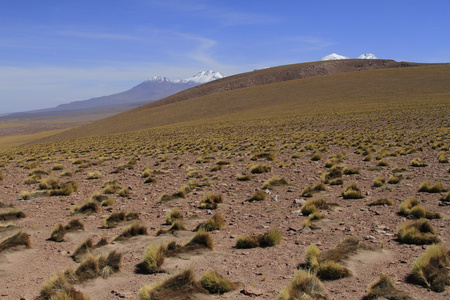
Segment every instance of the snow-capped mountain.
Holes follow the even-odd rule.
[[[216,72],[212,70],[207,70],[209,71],[201,71],[195,75],[186,79],[178,79],[173,82],[178,83],[185,83],[200,84],[208,82],[219,79],[224,78],[224,77],[220,72]]]
[[[369,54],[362,54],[356,59],[379,59],[378,57],[371,53],[367,53]]]
[[[330,54],[326,56],[321,59],[322,61],[329,60],[334,60],[349,59],[349,57],[343,56],[335,53],[331,53],[333,54]]]
[[[126,91],[111,95],[93,98],[86,100],[70,102],[66,104],[62,104],[56,107],[27,112],[11,114],[18,118],[23,117],[30,117],[54,115],[62,115],[69,114],[75,111],[79,112],[83,111],[104,110],[110,110],[115,112],[119,112],[151,102],[159,100],[174,94],[198,85],[224,77],[221,73],[210,70],[208,71],[202,71],[193,76],[186,79],[171,80],[166,77],[155,76],[141,83]]]
[[[346,59],[350,59],[350,58],[345,56],[334,53],[333,53],[326,56],[321,59],[322,61],[331,60],[337,60]],[[367,53],[369,54],[362,54],[356,59],[379,59],[378,57],[371,53]]]

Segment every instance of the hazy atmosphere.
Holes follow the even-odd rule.
[[[450,62],[449,19],[450,3],[446,1],[286,1],[271,2],[251,1],[72,1],[0,1],[0,114],[50,107],[73,101],[117,93],[128,89],[153,76],[165,76],[171,79],[187,78],[202,70],[213,69],[227,76],[272,66],[319,60],[331,52],[355,58],[364,53],[372,53],[379,57],[401,61],[430,62]]]

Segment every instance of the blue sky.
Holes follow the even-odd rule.
[[[100,0],[56,1],[16,0],[12,1],[0,0],[0,114],[9,112],[51,107],[63,103],[116,93],[126,90],[153,76],[165,76],[171,79],[187,78],[202,70],[213,69],[227,76],[266,67],[319,60],[332,52],[354,58],[363,53],[373,53],[379,57],[403,61],[428,62],[450,62],[450,0],[438,0],[374,0],[254,1],[220,1],[202,0],[194,1]]]

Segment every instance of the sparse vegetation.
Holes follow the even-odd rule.
[[[267,193],[263,190],[260,189],[256,191],[255,192],[249,199],[245,200],[251,202],[256,201],[262,201],[266,199],[267,197]]]
[[[262,188],[265,189],[272,189],[273,187],[280,186],[288,185],[289,183],[285,178],[277,176],[274,176],[265,181]]]
[[[200,231],[202,230],[206,232],[217,230],[221,230],[225,228],[225,221],[223,215],[219,213],[215,213],[211,218],[197,226],[194,231]]]
[[[398,238],[402,243],[422,245],[427,244],[437,243],[440,241],[436,234],[436,232],[434,228],[431,224],[429,220],[425,219],[421,219],[414,221],[407,221],[401,225],[398,231]]]
[[[138,221],[134,221],[131,225],[123,229],[121,233],[116,237],[115,236],[114,241],[120,241],[134,236],[141,235],[148,235],[148,230],[146,226],[140,225]]]
[[[276,245],[282,241],[282,236],[278,229],[273,229],[268,232],[264,234],[256,236],[245,236],[239,237],[236,241],[236,248],[241,249],[245,249],[258,247],[268,247]]]
[[[232,290],[235,288],[235,285],[223,276],[219,274],[216,271],[208,270],[201,276],[200,282],[201,286],[205,289],[211,294],[223,294]]]
[[[357,187],[356,183],[350,183],[350,184],[343,188],[342,193],[343,198],[346,199],[358,199],[363,198],[363,196],[361,190]]]
[[[19,232],[10,237],[5,239],[0,242],[0,253],[8,249],[20,246],[24,246],[27,248],[31,248],[31,246],[30,235],[26,233],[23,231],[19,231]]]
[[[221,194],[216,194],[212,192],[207,192],[201,199],[199,208],[206,209],[215,209],[217,208],[219,203],[223,203],[223,199]]]
[[[314,273],[304,270],[300,269],[286,288],[281,291],[279,298],[279,300],[316,299],[322,299],[326,300],[331,298],[330,297],[327,291],[321,282]]]
[[[397,300],[411,300],[415,299],[410,296],[410,295],[395,288],[394,284],[391,277],[387,274],[383,274],[368,287],[368,294],[362,298],[365,300],[389,299]]]
[[[442,183],[441,182],[437,182],[433,185],[432,185],[427,181],[423,183],[422,183],[419,188],[419,192],[438,193],[447,191],[446,190],[442,185]]]

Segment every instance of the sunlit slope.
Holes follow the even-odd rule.
[[[136,109],[45,139],[45,141],[52,141],[133,131],[153,127],[212,118],[237,118],[250,115],[263,117],[267,114],[317,113],[349,110],[349,113],[362,109],[375,109],[379,106],[406,107],[424,104],[431,99],[436,103],[450,106],[450,65],[427,66],[375,70],[355,72],[299,79],[222,92],[170,104],[153,107]]]

